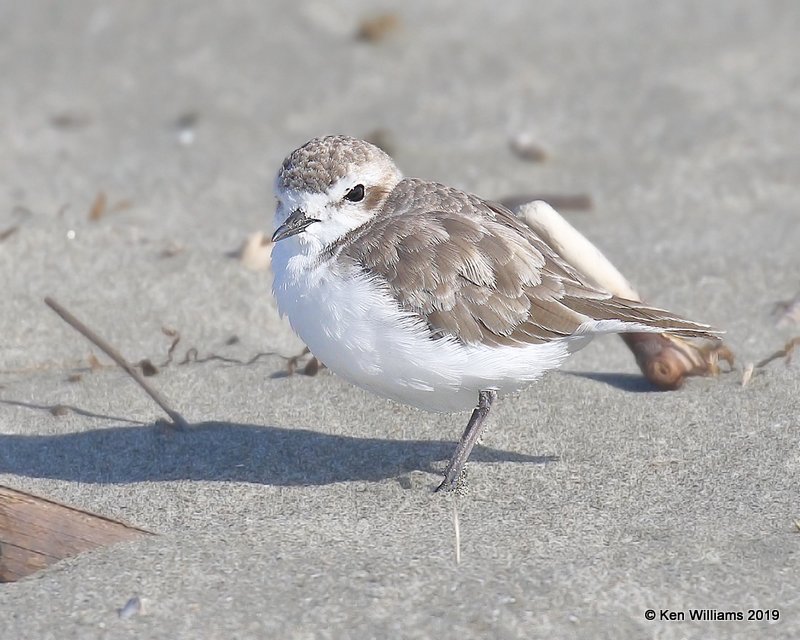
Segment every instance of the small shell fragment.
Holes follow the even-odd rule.
[[[752,378],[754,371],[755,367],[754,363],[750,362],[744,367],[741,384],[742,387],[746,386]]]
[[[264,232],[258,231],[249,235],[237,254],[244,268],[254,271],[262,271],[269,268],[271,260],[271,253],[273,244],[270,239]]]
[[[535,141],[532,135],[528,133],[519,133],[511,137],[509,144],[512,151],[519,159],[534,163],[535,162],[542,162],[546,160],[548,156],[547,152],[539,145]]]
[[[312,352],[306,346],[300,354],[287,358],[287,375],[291,376],[295,374],[302,358],[307,355],[311,355],[311,357],[305,365],[302,371],[303,375],[311,376],[315,376],[320,370],[325,368],[325,365],[310,353]]]
[[[67,406],[58,404],[50,408],[50,412],[53,416],[60,417],[69,414],[71,410]]]
[[[99,191],[96,196],[90,209],[88,215],[89,220],[94,221],[101,219],[108,209],[108,198],[104,191]]]
[[[137,595],[129,599],[122,608],[118,609],[118,615],[120,619],[124,620],[142,612],[142,601]]]
[[[363,19],[358,25],[355,36],[357,40],[374,44],[383,40],[392,33],[398,30],[400,26],[400,19],[398,15],[394,13],[389,12]]]

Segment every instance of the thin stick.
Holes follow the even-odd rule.
[[[107,342],[79,320],[52,298],[46,296],[43,301],[52,309],[66,322],[106,354],[141,386],[144,391],[151,397],[172,420],[175,428],[181,430],[189,428],[189,424],[181,414],[170,408],[161,394],[150,386],[136,369],[124,359],[122,355]]]
[[[762,368],[774,360],[781,358],[787,358],[787,362],[794,349],[800,346],[800,335],[788,341],[784,347],[761,361],[754,365],[757,368]]]

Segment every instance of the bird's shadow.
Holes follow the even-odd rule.
[[[562,370],[562,374],[588,379],[607,384],[623,391],[638,393],[658,393],[663,391],[648,381],[645,377],[640,374],[617,373],[603,372],[583,372]]]
[[[308,429],[219,422],[202,422],[184,431],[175,431],[160,425],[111,426],[79,432],[56,435],[0,434],[0,472],[30,477],[59,479],[77,482],[120,484],[148,481],[196,480],[245,482],[283,486],[321,485],[344,481],[379,481],[417,470],[438,473],[436,462],[448,460],[454,450],[455,442],[444,441],[362,438],[326,434]],[[540,464],[556,460],[554,456],[533,456],[476,445],[471,458],[474,462],[520,462]],[[3,401],[17,406],[24,403]],[[26,405],[40,410],[47,407]]]

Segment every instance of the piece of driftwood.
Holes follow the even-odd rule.
[[[652,384],[663,390],[679,389],[687,376],[708,375],[717,375],[720,371],[719,361],[726,361],[731,368],[734,362],[734,354],[721,340],[687,339],[667,334],[647,333],[629,333],[619,335],[634,354],[641,371]],[[641,302],[639,294],[604,254],[546,202],[535,201],[522,206],[519,211],[523,220],[563,258],[594,284],[620,297]]]
[[[46,567],[64,558],[98,547],[153,534],[147,531],[118,521],[0,485],[0,582],[12,582]]]

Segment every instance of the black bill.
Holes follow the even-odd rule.
[[[277,242],[302,232],[311,224],[320,220],[306,217],[304,212],[300,209],[295,209],[289,216],[282,225],[277,228],[272,237],[272,242]]]

